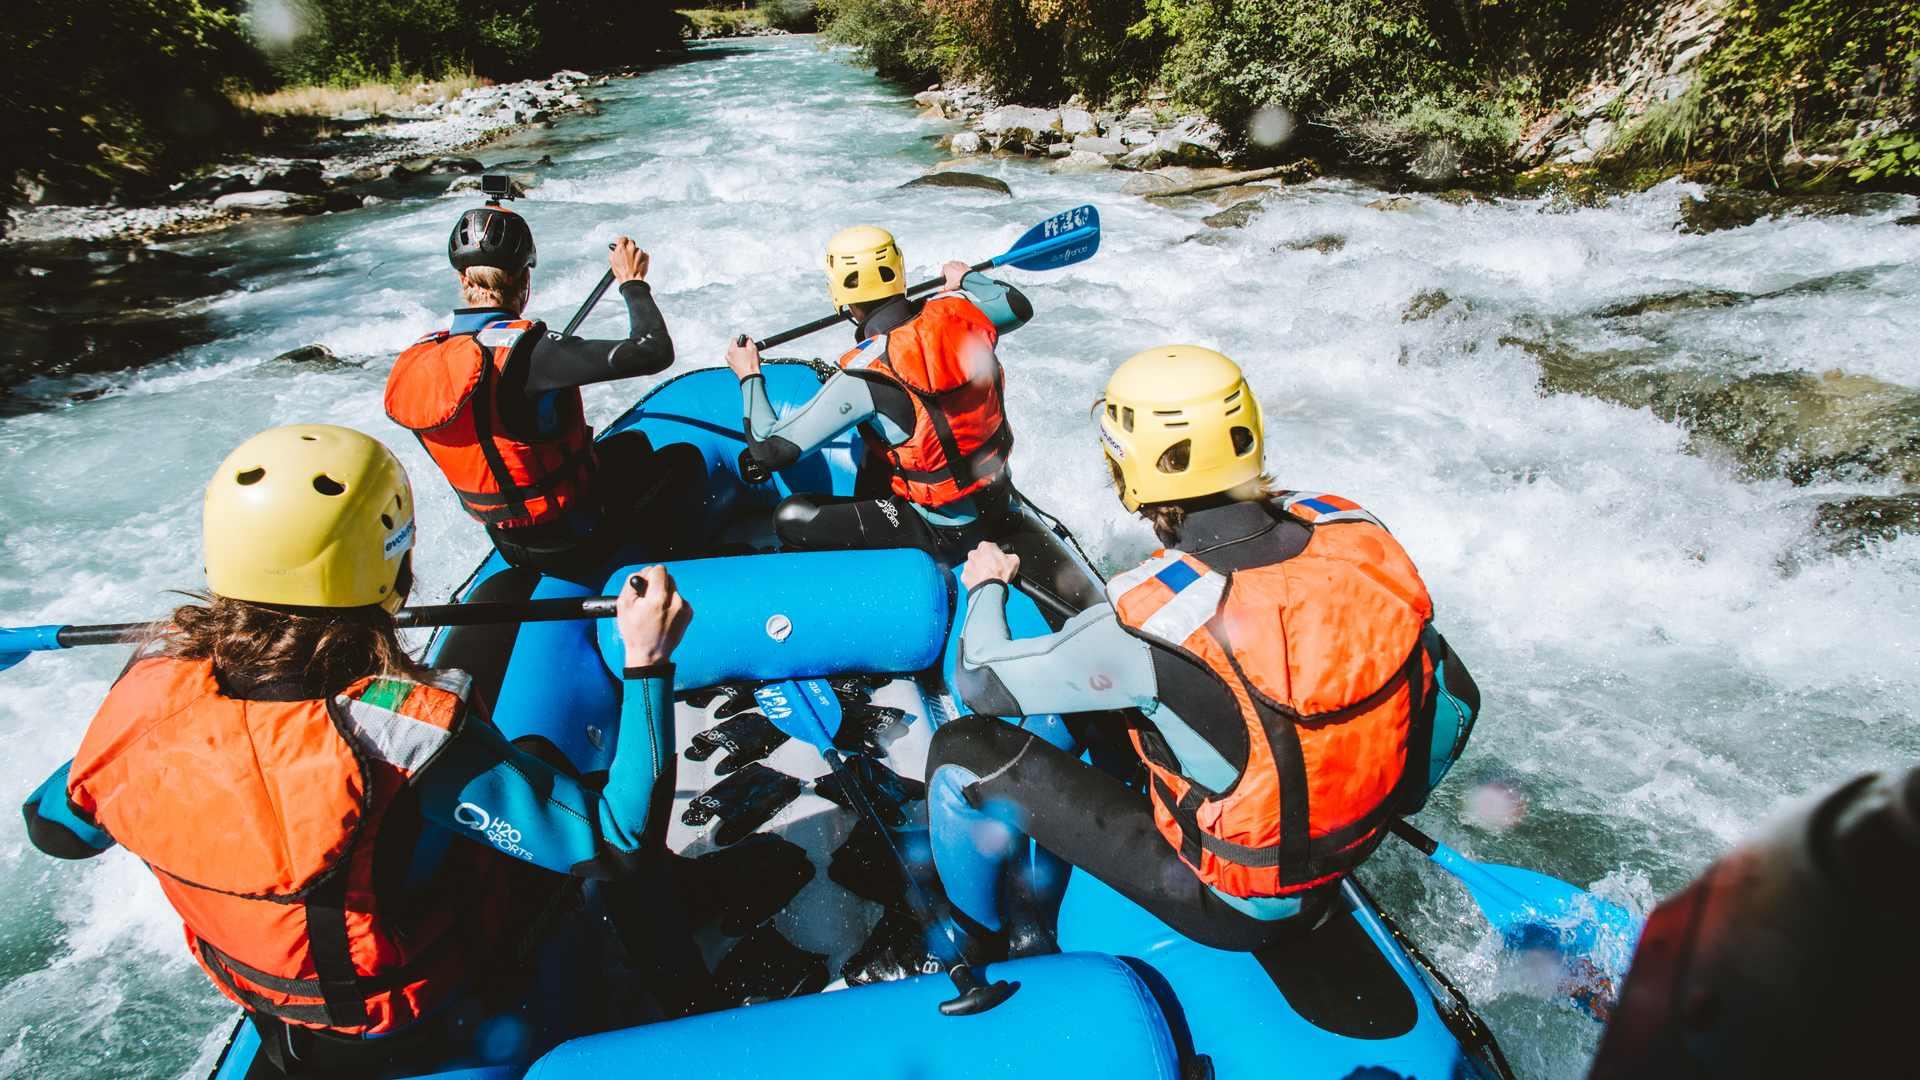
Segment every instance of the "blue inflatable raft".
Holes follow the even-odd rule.
[[[854,815],[810,786],[757,828],[807,853],[784,906],[752,927],[721,919],[693,936],[719,977],[735,950],[776,939],[802,973],[771,994],[764,985],[732,988],[749,1006],[580,1035],[482,1040],[433,1076],[575,1080],[623,1075],[774,1080],[831,1071],[855,1077],[946,1077],[1258,1078],[1449,1078],[1510,1076],[1497,1046],[1466,1002],[1351,881],[1343,887],[1343,907],[1312,933],[1260,954],[1226,953],[1192,943],[1087,874],[1072,874],[1058,924],[1061,954],[992,965],[986,976],[1021,984],[1004,1004],[973,1016],[945,1016],[935,1006],[954,992],[947,978],[870,964],[856,971],[862,945],[891,915],[841,863],[856,833]],[[760,486],[739,479],[738,387],[725,369],[703,369],[657,386],[604,434],[641,429],[658,445],[689,442],[701,450],[709,471],[707,530],[715,552],[746,552],[670,564],[698,613],[677,656],[677,690],[822,676],[865,676],[874,706],[899,712],[885,739],[884,763],[901,778],[921,779],[929,731],[957,714],[950,670],[963,595],[952,572],[918,551],[773,552],[767,511],[789,491],[852,493],[858,452],[852,435]],[[496,724],[511,737],[561,757],[585,777],[608,767],[619,708],[618,648],[610,625],[582,621],[452,629],[435,639],[429,662],[469,670]],[[630,567],[611,566],[604,590],[526,574],[490,555],[459,595],[463,602],[615,592]],[[689,859],[727,846],[682,813],[714,780],[710,763],[681,758],[669,847]],[[768,391],[780,409],[811,397],[820,380],[811,365],[770,362]],[[806,784],[827,774],[816,750],[796,738],[760,763]],[[242,1080],[260,1049],[253,1027],[239,1022],[212,1080]],[[680,748],[713,723],[711,703],[693,694],[676,715]],[[1008,609],[1015,635],[1046,633],[1050,622],[1034,603],[1016,592]],[[909,851],[926,851],[924,803],[908,804],[897,829]],[[1092,575],[1061,528],[1037,532]],[[1043,727],[1059,718],[1008,718]]]

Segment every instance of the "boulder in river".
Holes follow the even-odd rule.
[[[951,137],[948,147],[951,153],[962,155],[975,155],[983,152],[985,148],[984,140],[979,133],[972,131],[961,131],[956,133]]]
[[[433,175],[478,174],[484,172],[484,166],[477,159],[469,157],[441,157],[429,161],[419,170]]]
[[[900,188],[931,187],[984,190],[1011,196],[1011,189],[1003,180],[993,177],[956,170],[943,170],[930,173],[901,184]]]
[[[177,199],[186,200],[215,199],[221,196],[252,189],[254,185],[247,177],[235,174],[213,174],[188,180],[172,188],[172,193]]]
[[[328,186],[321,164],[316,161],[295,161],[281,169],[270,171],[263,175],[256,186],[261,189],[293,192],[299,194],[316,195],[326,190]]]
[[[1089,172],[1110,168],[1110,160],[1101,154],[1075,149],[1061,156],[1052,164],[1053,172]]]
[[[1347,242],[1345,237],[1337,234],[1323,234],[1300,240],[1288,242],[1281,246],[1286,250],[1297,251],[1312,251],[1325,255],[1342,250]]]
[[[317,196],[278,190],[263,189],[229,194],[214,200],[215,208],[229,213],[306,215],[323,212],[326,208],[325,202]]]
[[[1395,195],[1381,198],[1366,204],[1366,208],[1385,212],[1405,212],[1414,209],[1417,205],[1417,201],[1413,197],[1402,195]]]
[[[1920,493],[1902,493],[1893,495],[1859,495],[1823,502],[1815,511],[1814,530],[1828,540],[1828,550],[1836,554],[1846,554],[1864,549],[1871,543],[1889,541],[1902,534],[1920,534]]]
[[[1226,209],[1203,218],[1203,224],[1215,229],[1240,228],[1246,225],[1265,208],[1261,199],[1248,199],[1237,203]]]
[[[324,345],[315,343],[290,350],[271,358],[270,363],[333,365],[339,362],[337,355]]]
[[[1070,140],[1082,137],[1093,137],[1099,134],[1100,128],[1092,113],[1082,108],[1063,108],[1059,112],[1061,133]]]
[[[1099,136],[1081,136],[1073,140],[1072,149],[1076,151],[1090,152],[1112,158],[1122,157],[1130,150],[1124,143],[1117,139]]]
[[[1596,313],[1599,318],[1627,318],[1650,314],[1659,314],[1729,307],[1753,299],[1743,294],[1713,289],[1701,289],[1659,294],[1613,305]]]
[[[1061,132],[1061,117],[1059,109],[1044,109],[1021,106],[1001,106],[982,115],[978,123],[979,130],[999,146],[1010,149],[1041,148],[1054,141]]]

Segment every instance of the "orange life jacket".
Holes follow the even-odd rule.
[[[437,672],[438,686],[391,679],[364,679],[332,699],[295,701],[238,700],[221,695],[209,662],[155,657],[137,661],[114,686],[89,728],[71,767],[68,794],[74,805],[150,866],[183,923],[189,946],[219,989],[242,1007],[297,1024],[352,1034],[378,1034],[406,1026],[442,1002],[465,981],[468,968],[503,932],[500,904],[512,863],[475,843],[452,842],[433,881],[405,902],[387,893],[373,854],[383,830],[417,828],[418,816],[390,810],[412,778],[452,737],[464,715],[465,676]]]
[[[1293,493],[1279,507],[1313,529],[1304,550],[1280,561],[1221,573],[1191,554],[1168,549],[1109,583],[1109,596],[1123,626],[1152,645],[1200,665],[1227,687],[1245,727],[1247,751],[1236,780],[1224,791],[1210,791],[1182,773],[1177,759],[1153,733],[1134,732],[1134,745],[1149,768],[1156,827],[1203,881],[1226,894],[1248,898],[1285,896],[1332,882],[1364,861],[1385,835],[1386,822],[1425,795],[1432,712],[1431,601],[1419,574],[1399,544],[1370,514],[1339,496]]]
[[[467,512],[482,523],[502,529],[555,522],[586,496],[595,464],[592,429],[586,423],[579,389],[556,391],[557,429],[553,436],[529,442],[508,433],[498,404],[498,385],[514,350],[526,335],[543,333],[543,325],[529,320],[502,320],[469,334],[440,331],[422,338],[398,357],[384,391],[388,417],[414,433],[451,483]]]
[[[869,445],[890,462],[893,493],[930,509],[950,504],[987,486],[1003,474],[1014,441],[1003,409],[1003,372],[993,349],[998,334],[988,316],[963,296],[950,293],[929,299],[918,315],[888,333],[870,338],[840,358],[839,366],[853,373],[881,377],[905,389],[914,407],[914,428],[903,442],[889,445],[870,428],[862,428]]]

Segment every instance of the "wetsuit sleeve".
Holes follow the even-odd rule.
[[[530,395],[660,372],[673,364],[674,349],[663,318],[645,281],[622,282],[618,291],[627,304],[630,326],[627,339],[587,339],[549,331],[534,341],[525,354],[524,392]],[[510,364],[506,379],[510,385],[516,381]]]
[[[1034,316],[1030,299],[1016,287],[987,277],[976,272],[970,272],[962,281],[962,289],[973,303],[992,320],[997,332],[1003,335],[1024,326]]]
[[[63,764],[36,789],[22,807],[28,834],[34,846],[44,853],[58,858],[75,859],[89,858],[114,846],[115,840],[69,801],[67,794],[71,761]]]
[[[1005,615],[1008,585],[989,581],[971,591],[962,636],[957,675],[958,688],[967,706],[975,712],[1004,716],[1084,712],[1138,707],[1152,703],[1158,691],[1149,648],[1121,628],[1110,606],[1101,603],[1072,617],[1054,634],[1013,640]]]
[[[772,471],[783,469],[878,413],[871,383],[841,371],[830,377],[810,401],[776,419],[761,376],[751,376],[742,381],[743,408],[749,451],[755,462]]]
[[[591,878],[619,877],[648,852],[648,829],[663,830],[673,791],[671,666],[628,673],[623,685],[623,706],[609,778],[604,787],[596,790],[553,765],[514,747],[496,727],[482,718],[473,716],[417,779],[422,815],[432,822],[546,869]]]

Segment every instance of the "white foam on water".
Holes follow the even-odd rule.
[[[1071,526],[1103,568],[1128,566],[1155,542],[1113,499],[1086,410],[1114,364],[1137,350],[1175,340],[1211,345],[1242,361],[1266,411],[1270,470],[1285,487],[1343,493],[1380,514],[1412,552],[1435,594],[1440,624],[1484,688],[1487,713],[1464,759],[1422,821],[1469,853],[1558,875],[1645,910],[1764,818],[1780,799],[1920,757],[1909,704],[1920,685],[1920,538],[1905,537],[1835,557],[1808,535],[1812,501],[1894,484],[1750,482],[1652,414],[1573,395],[1541,395],[1539,362],[1507,337],[1644,351],[1660,366],[1718,372],[1836,368],[1905,386],[1920,386],[1920,229],[1890,224],[1915,204],[1853,217],[1780,218],[1701,237],[1676,231],[1685,183],[1570,212],[1544,201],[1457,207],[1419,195],[1405,212],[1368,209],[1381,192],[1334,180],[1293,187],[1240,230],[1207,229],[1208,204],[1160,206],[1120,193],[1122,175],[1054,176],[1041,163],[969,163],[1013,186],[1013,199],[956,189],[897,189],[938,160],[906,96],[804,41],[731,43],[717,56],[609,86],[603,114],[520,136],[482,159],[556,156],[520,207],[541,238],[533,314],[559,324],[605,268],[605,243],[626,232],[654,252],[653,283],[684,368],[715,364],[733,332],[767,333],[826,312],[817,252],[834,229],[873,220],[897,231],[916,277],[1002,249],[1044,215],[1090,200],[1103,211],[1102,253],[1052,275],[1009,273],[1035,299],[1036,321],[1003,342],[1020,487]],[[299,421],[342,422],[380,435],[403,457],[421,498],[421,598],[444,598],[485,548],[414,441],[384,420],[379,399],[387,363],[457,301],[442,252],[460,198],[407,202],[179,244],[232,260],[241,290],[205,304],[219,340],[115,381],[125,389],[94,401],[0,420],[0,624],[134,619],[166,610],[166,589],[198,587],[198,489],[227,449],[264,426]],[[206,1060],[222,1005],[188,963],[159,894],[123,852],[80,866],[45,861],[14,824],[0,838],[0,1033],[0,1069],[39,1076],[93,1076],[94,1051],[142,1075],[174,1075]],[[1523,1075],[1582,1075],[1597,1029],[1584,1015],[1514,987],[1470,902],[1432,869],[1390,847],[1364,876],[1486,1011]],[[37,656],[1,676],[0,733],[11,741],[0,775],[21,797],[68,755],[124,654],[107,649]],[[1799,290],[1730,306],[1603,320],[1595,313],[1648,296],[1714,290],[1752,294]],[[1507,788],[1526,812],[1494,828],[1473,813],[1466,796],[1488,782]],[[259,362],[313,341],[368,365],[311,369]],[[656,378],[589,389],[590,417],[605,424]],[[777,351],[832,357],[851,343],[839,328]],[[623,316],[609,297],[586,328],[616,334]],[[1331,235],[1344,243],[1326,253],[1287,247]]]

